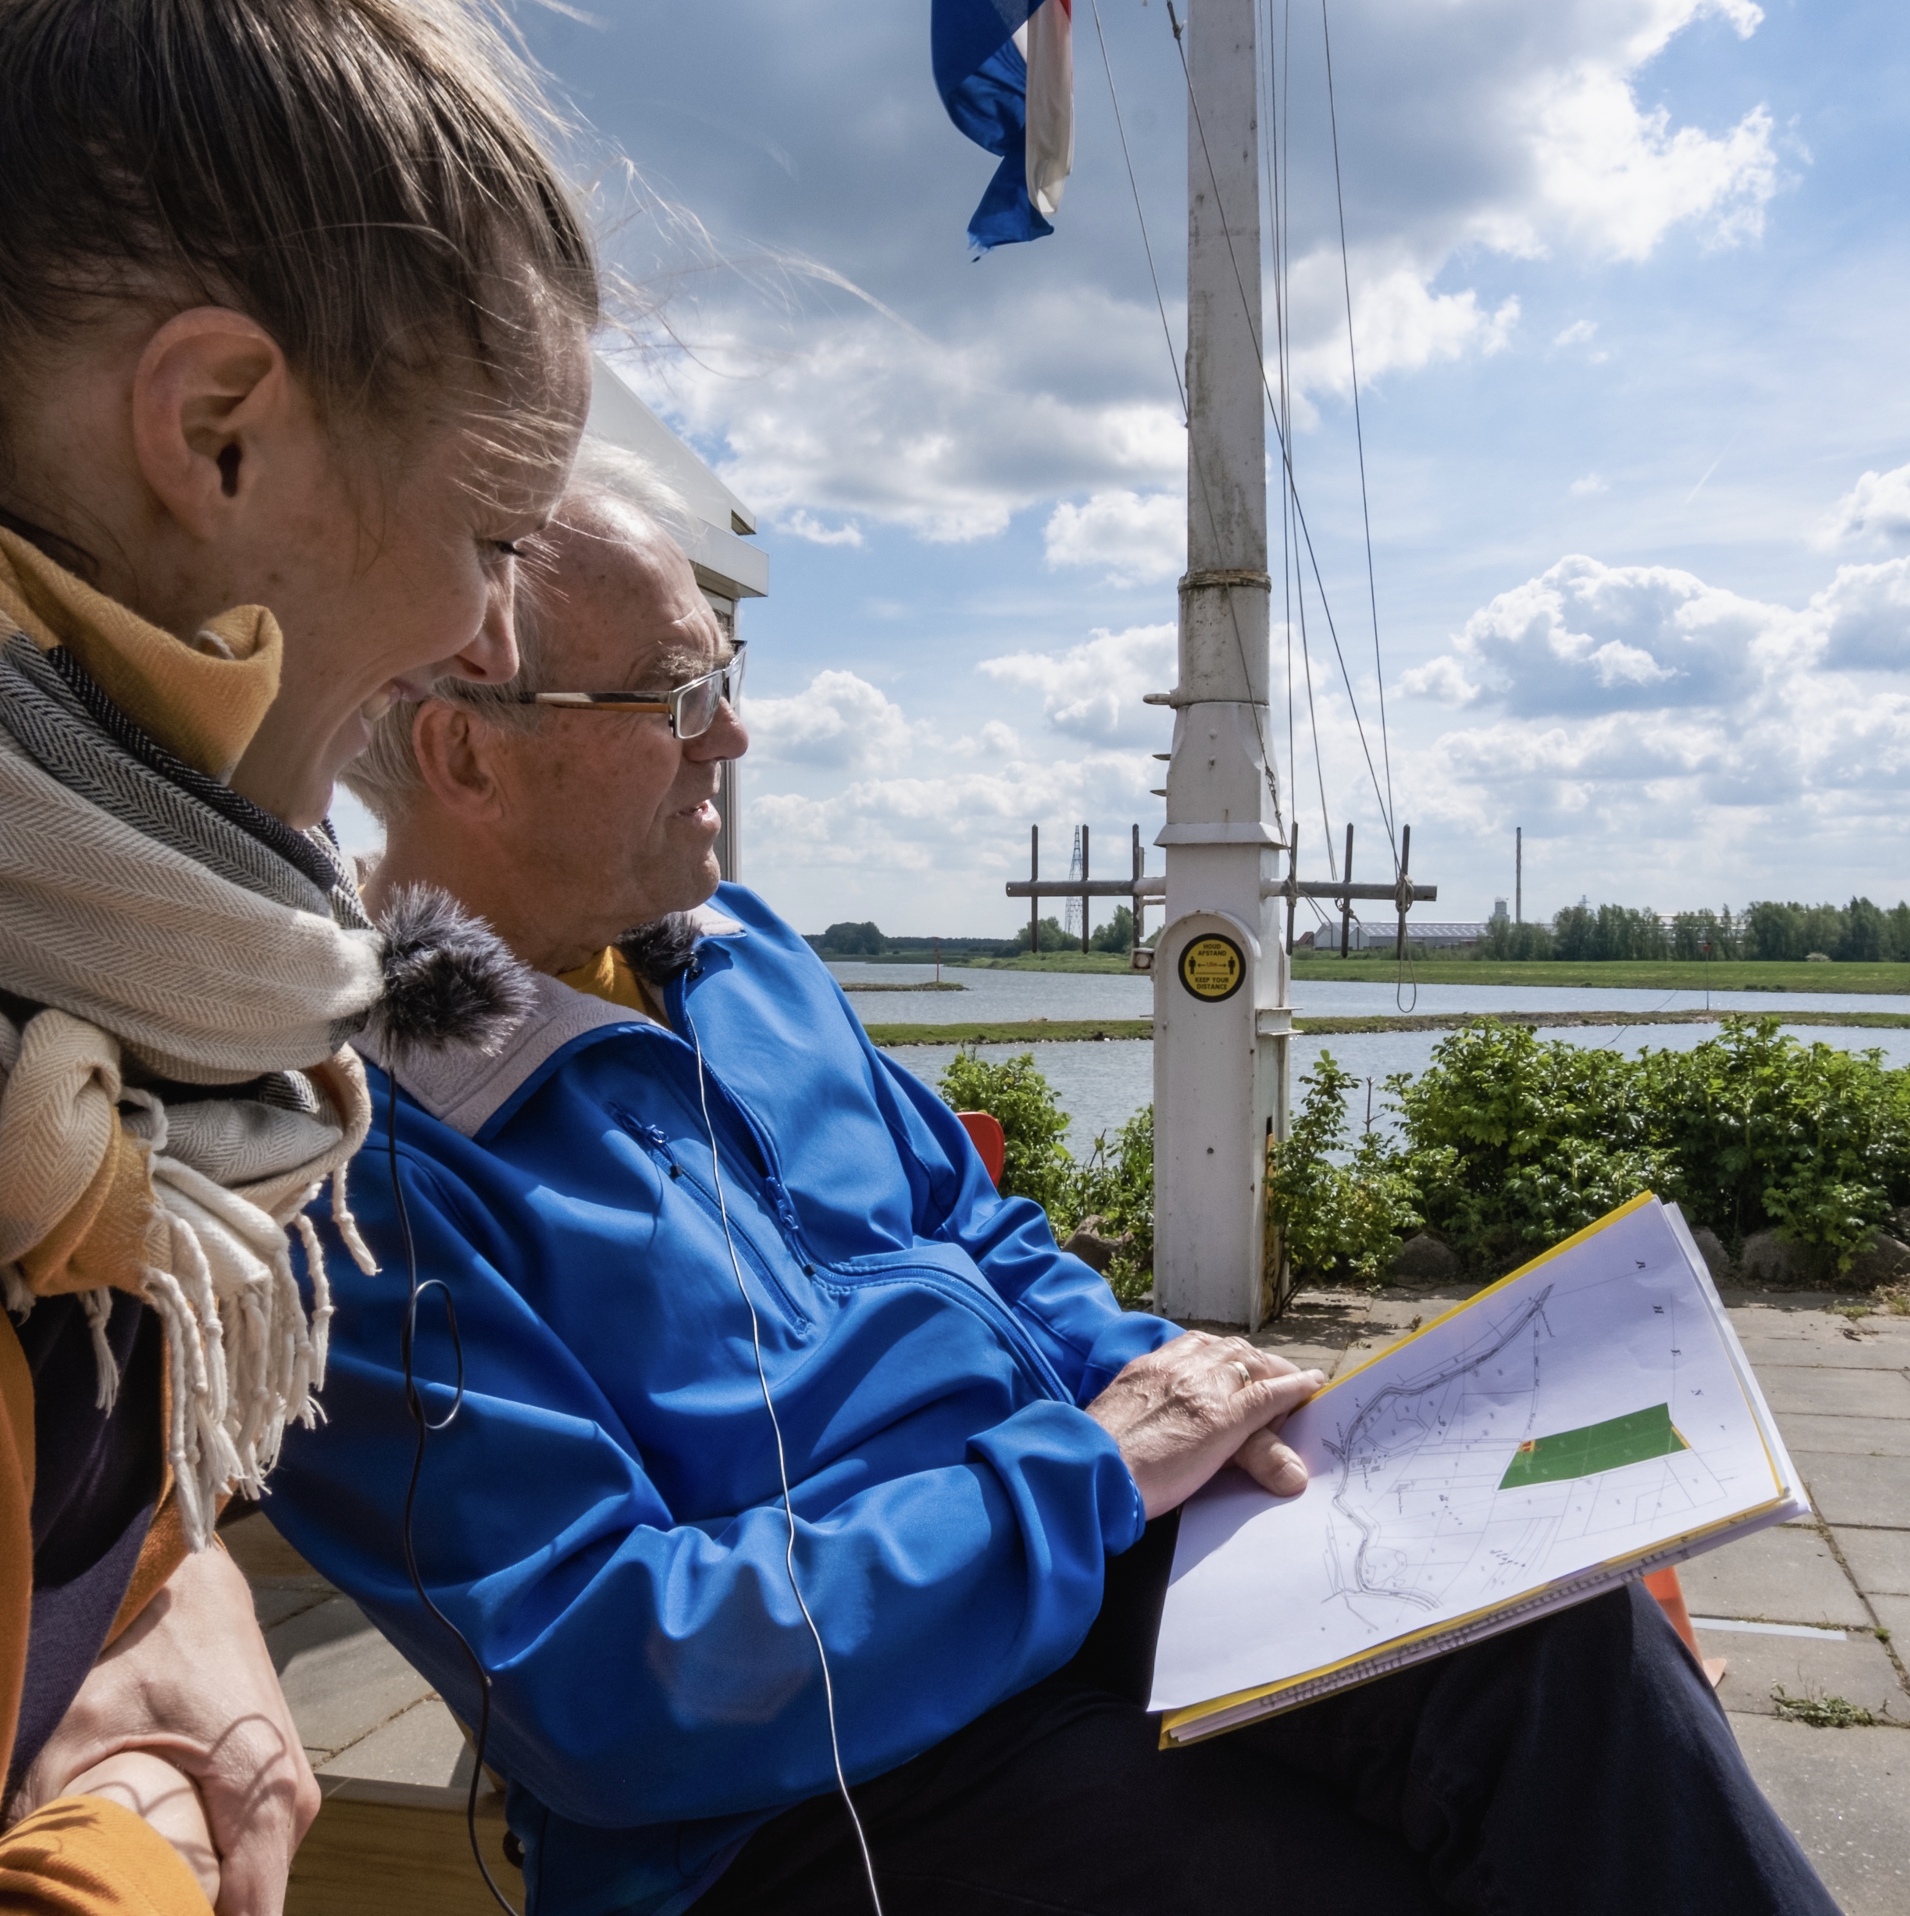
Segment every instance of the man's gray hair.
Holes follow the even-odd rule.
[[[522,702],[522,694],[544,690],[545,639],[552,612],[553,556],[548,537],[542,534],[521,547],[514,600],[514,626],[520,662],[517,675],[509,681],[486,685],[449,677],[436,683],[433,695],[474,709],[489,723],[509,729],[528,730],[540,708]],[[681,494],[643,458],[602,440],[584,439],[554,523],[568,528],[582,509],[608,504],[633,511],[679,545],[690,544],[698,521]],[[384,825],[404,814],[424,788],[413,742],[418,701],[399,701],[380,718],[364,751],[344,768],[339,779]]]

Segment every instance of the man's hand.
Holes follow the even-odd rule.
[[[19,1816],[73,1790],[75,1783],[120,1752],[148,1750],[196,1785],[217,1857],[217,1916],[280,1916],[292,1855],[319,1808],[320,1794],[255,1620],[249,1586],[226,1552],[215,1547],[187,1560],[90,1673],[77,1698],[24,1779],[13,1806]]]
[[[1238,1338],[1221,1338],[1195,1330],[1128,1364],[1086,1411],[1114,1437],[1140,1491],[1148,1519],[1177,1507],[1225,1464],[1233,1461],[1275,1495],[1296,1495],[1307,1482],[1305,1465],[1277,1436],[1287,1416],[1321,1388],[1325,1378]]]

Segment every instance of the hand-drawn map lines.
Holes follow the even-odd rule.
[[[1507,1456],[1534,1439],[1539,1411],[1542,1343],[1556,1333],[1545,1313],[1553,1288],[1547,1285],[1469,1349],[1419,1381],[1386,1386],[1367,1401],[1327,1449],[1338,1461],[1328,1545],[1328,1569],[1335,1592],[1373,1629],[1381,1627],[1358,1607],[1372,1598],[1432,1611],[1453,1599],[1454,1585],[1469,1582],[1478,1601],[1487,1601],[1527,1583],[1556,1543],[1621,1528],[1645,1517],[1693,1510],[1723,1493],[1708,1465],[1679,1441],[1677,1454],[1505,1491],[1500,1481]],[[1488,1389],[1484,1372],[1529,1337],[1529,1367],[1516,1355],[1498,1366]]]
[[[1370,1478],[1370,1470],[1387,1452],[1370,1434],[1383,1416],[1410,1415],[1410,1405],[1473,1375],[1532,1328],[1533,1332],[1532,1385],[1533,1407],[1524,1436],[1531,1437],[1531,1415],[1535,1415],[1538,1374],[1537,1331],[1553,1287],[1549,1285],[1528,1300],[1483,1348],[1460,1356],[1420,1383],[1388,1386],[1369,1399],[1336,1444],[1328,1439],[1325,1446],[1340,1462],[1339,1480],[1332,1507],[1361,1534],[1351,1562],[1350,1593],[1395,1596],[1429,1609],[1437,1607],[1438,1599],[1430,1594],[1370,1580],[1368,1557],[1376,1542],[1380,1527],[1347,1500],[1357,1474]],[[1452,1420],[1435,1415],[1434,1422],[1442,1433]],[[1360,1453],[1363,1440],[1372,1447],[1364,1459]],[[1491,1473],[1482,1479],[1482,1487],[1491,1488]],[[1434,1438],[1434,1432],[1421,1424],[1425,1437]]]

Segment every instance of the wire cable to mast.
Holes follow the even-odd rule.
[[[1097,0],[1089,0],[1133,200],[1185,426],[1191,432],[1191,406],[1173,341],[1147,230],[1144,211],[1132,163]],[[1254,688],[1237,606],[1229,589],[1228,607],[1247,694],[1246,703],[1251,715],[1278,831],[1285,835],[1275,756],[1270,752]],[[1198,484],[1203,504],[1211,510],[1204,475],[1189,451],[1190,477]]]
[[[1248,322],[1267,404],[1274,417],[1276,435],[1298,525],[1313,574],[1365,758],[1391,848],[1396,875],[1399,867],[1399,848],[1393,820],[1368,741],[1310,531],[1293,476],[1289,446],[1266,369],[1264,348],[1251,319],[1251,307],[1219,193],[1218,182],[1183,42],[1184,29],[1171,0],[1165,3],[1200,145],[1236,284]]]
[[[1328,0],[1321,0],[1322,31],[1345,304],[1352,400],[1359,471],[1365,551],[1374,644],[1376,683],[1380,714],[1388,812],[1393,810],[1389,733],[1387,725],[1374,562],[1353,312],[1350,289],[1350,270],[1337,125],[1337,112],[1328,16]]]

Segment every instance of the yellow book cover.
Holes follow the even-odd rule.
[[[1678,1211],[1645,1194],[1334,1381],[1287,1423],[1285,1437],[1307,1464],[1311,1480],[1299,1497],[1276,1500],[1236,1470],[1225,1471],[1185,1506],[1157,1646],[1150,1708],[1163,1713],[1163,1745],[1187,1743],[1389,1672],[1804,1511],[1801,1487],[1702,1260]]]

